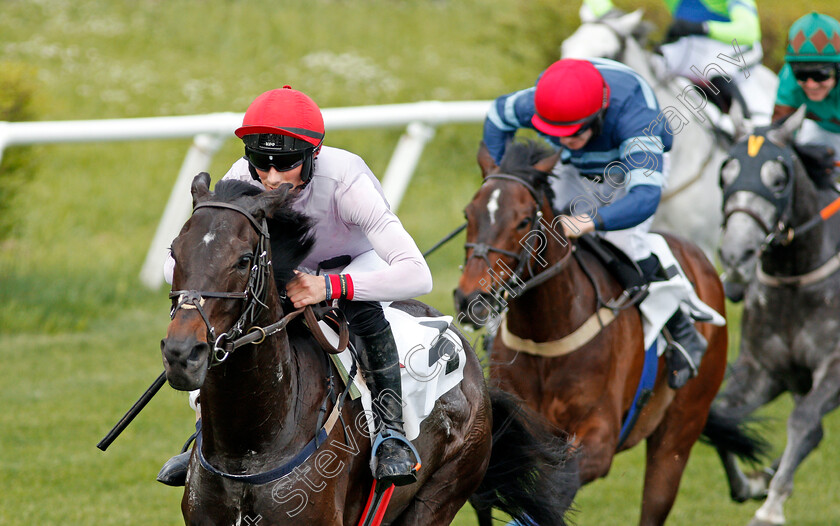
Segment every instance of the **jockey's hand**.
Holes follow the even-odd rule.
[[[564,230],[564,234],[568,239],[573,239],[594,231],[595,229],[594,221],[589,216],[573,216],[563,215],[561,221]]]
[[[668,29],[665,38],[665,43],[671,43],[683,37],[695,35],[708,35],[708,26],[703,22],[695,22],[682,19],[676,19]]]
[[[286,292],[289,299],[293,304],[295,308],[301,308],[310,305],[318,304],[326,299],[326,286],[324,277],[300,272],[295,270],[295,277],[286,284]]]

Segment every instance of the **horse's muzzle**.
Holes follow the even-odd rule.
[[[458,319],[460,324],[477,329],[485,326],[494,317],[500,315],[498,307],[490,294],[479,291],[475,291],[465,295],[459,288],[454,291],[454,307],[459,314]]]
[[[161,348],[167,380],[175,390],[190,391],[200,388],[204,381],[207,373],[210,353],[210,344],[203,342],[191,337],[184,339],[170,338],[161,339]]]

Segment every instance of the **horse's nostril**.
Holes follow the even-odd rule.
[[[187,360],[189,362],[194,362],[200,360],[205,352],[209,351],[209,344],[205,342],[201,342],[195,345],[194,345]]]

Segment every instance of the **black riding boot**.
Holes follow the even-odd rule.
[[[684,386],[687,381],[697,375],[700,364],[707,347],[707,343],[704,337],[698,332],[690,319],[679,308],[665,325],[671,337],[666,354],[666,359],[669,370],[668,385],[673,389],[678,389]]]
[[[176,487],[185,486],[186,478],[191,455],[191,450],[188,449],[191,443],[195,438],[197,434],[193,434],[184,445],[181,453],[169,459],[160,470],[156,480],[166,485]]]
[[[362,337],[366,348],[361,357],[361,367],[371,394],[374,415],[376,420],[376,428],[384,438],[379,444],[371,459],[371,469],[375,479],[399,486],[410,484],[416,481],[415,466],[419,465],[420,459],[416,458],[405,436],[402,417],[402,396],[399,360],[395,341],[390,326],[371,336]]]

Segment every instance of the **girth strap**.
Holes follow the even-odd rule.
[[[615,319],[615,313],[611,308],[602,307],[590,316],[578,329],[561,339],[547,342],[538,342],[518,337],[508,330],[506,314],[502,316],[500,327],[500,333],[503,342],[508,348],[534,355],[545,357],[556,357],[572,353],[587,344],[605,327]]]

